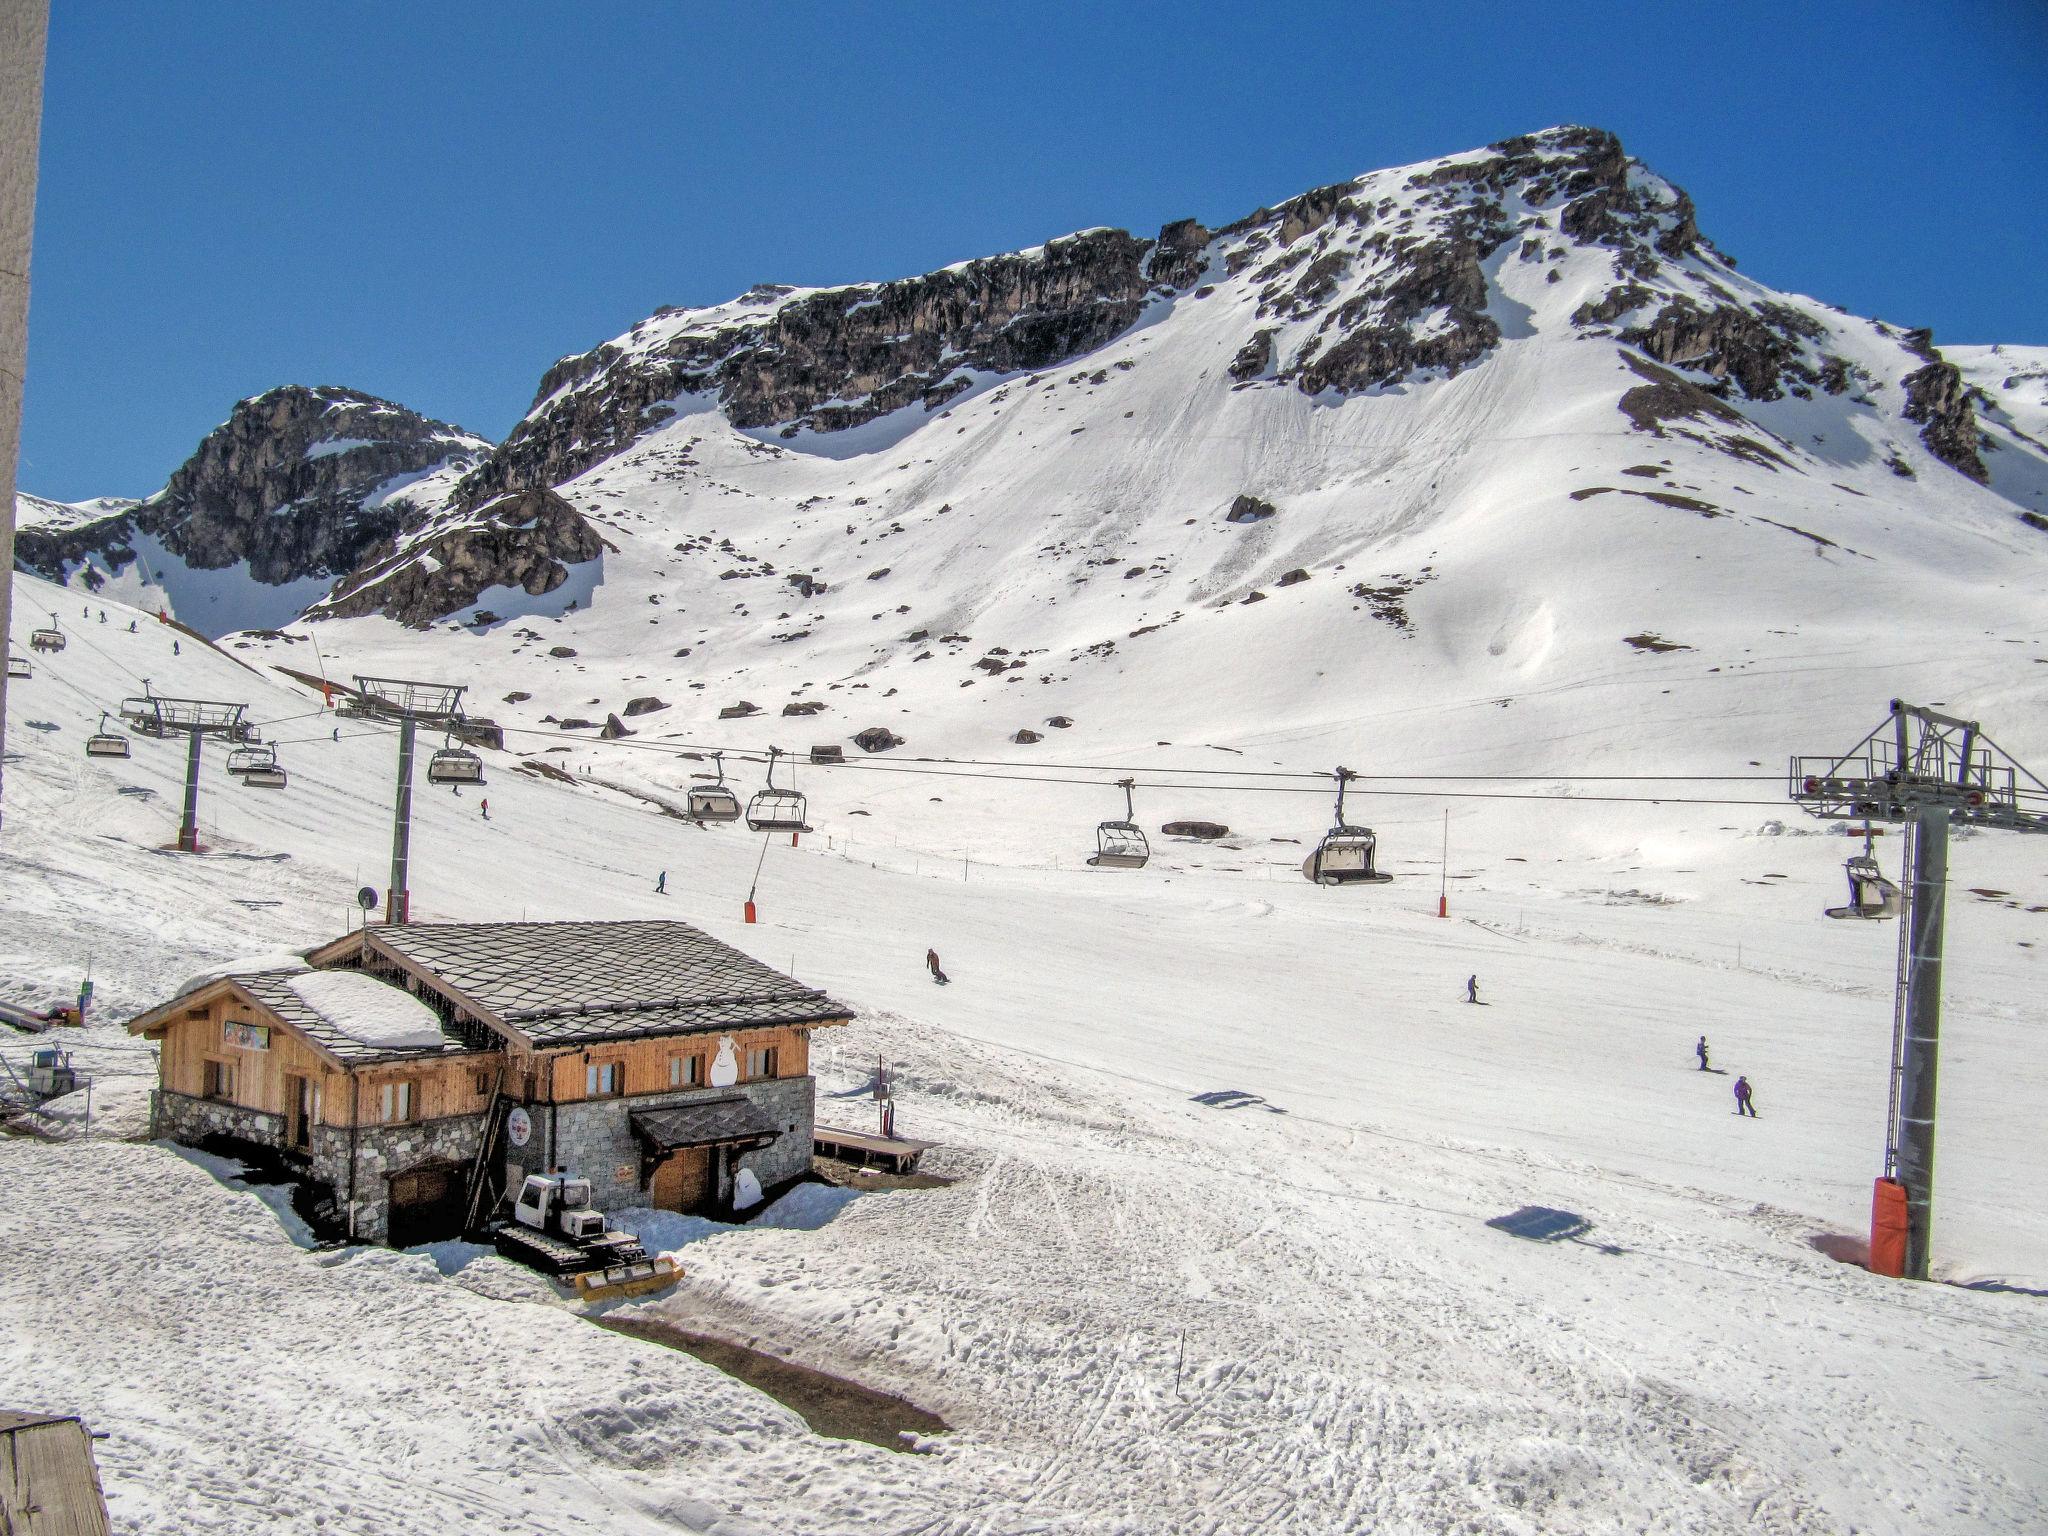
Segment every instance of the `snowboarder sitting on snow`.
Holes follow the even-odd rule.
[[[1696,1053],[1698,1060],[1698,1070],[1703,1071],[1709,1070],[1709,1050],[1706,1038],[1703,1034],[1696,1044]]]
[[[1745,1114],[1755,1118],[1757,1113],[1753,1106],[1752,1097],[1753,1091],[1745,1076],[1739,1076],[1734,1086],[1734,1093],[1738,1107],[1736,1112],[1739,1116]]]
[[[1475,1004],[1479,1001],[1477,996],[1476,975],[1468,976],[1466,1001],[1470,1004]]]
[[[944,984],[949,980],[940,966],[940,962],[935,950],[927,948],[926,964],[935,982],[939,984]]]

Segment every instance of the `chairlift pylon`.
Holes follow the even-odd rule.
[[[767,787],[751,796],[746,809],[747,826],[753,831],[806,831],[807,800],[805,796],[793,789],[777,789],[773,782],[775,764],[783,754],[779,748],[770,746],[767,779]]]
[[[85,748],[87,757],[129,758],[131,754],[130,745],[126,737],[108,728],[108,715],[102,711],[99,730],[88,737]]]
[[[1849,886],[1849,900],[1846,906],[1825,908],[1825,917],[1836,919],[1886,920],[1898,916],[1903,907],[1903,896],[1898,886],[1884,876],[1874,856],[1872,829],[1866,826],[1864,830],[1864,850],[1845,859],[1844,867]]]
[[[1335,823],[1303,863],[1302,872],[1308,880],[1325,885],[1360,883],[1382,884],[1391,882],[1392,876],[1376,869],[1376,836],[1369,827],[1351,825],[1345,820],[1344,803],[1346,787],[1358,775],[1341,765],[1336,769],[1337,787]]]
[[[1126,817],[1120,821],[1103,821],[1097,828],[1097,852],[1086,861],[1092,866],[1125,869],[1143,869],[1149,860],[1149,844],[1141,828],[1135,822],[1133,797],[1134,779],[1126,778],[1115,782],[1123,789],[1126,803]]]
[[[708,785],[692,785],[687,792],[687,812],[692,819],[701,822],[727,822],[738,819],[742,813],[737,796],[724,782],[721,753],[714,751],[711,755],[717,775],[716,783]]]

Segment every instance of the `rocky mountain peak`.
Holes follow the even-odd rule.
[[[215,572],[242,565],[254,585],[277,587],[351,572],[416,516],[424,484],[437,474],[465,470],[491,451],[487,440],[376,397],[343,387],[280,387],[240,402],[155,495],[132,507],[66,528],[28,529],[17,539],[17,563],[60,582],[85,566],[84,581],[92,587],[144,557],[152,582],[177,570]]]

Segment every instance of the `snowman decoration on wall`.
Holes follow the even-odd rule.
[[[722,1035],[719,1041],[710,1073],[710,1085],[717,1087],[733,1086],[738,1080],[738,1069],[736,1043],[731,1035]]]

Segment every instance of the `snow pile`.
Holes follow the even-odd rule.
[[[286,983],[301,1000],[323,1016],[334,1029],[365,1046],[389,1049],[437,1048],[448,1044],[436,1014],[416,997],[398,987],[356,971],[308,971],[290,978]]]

